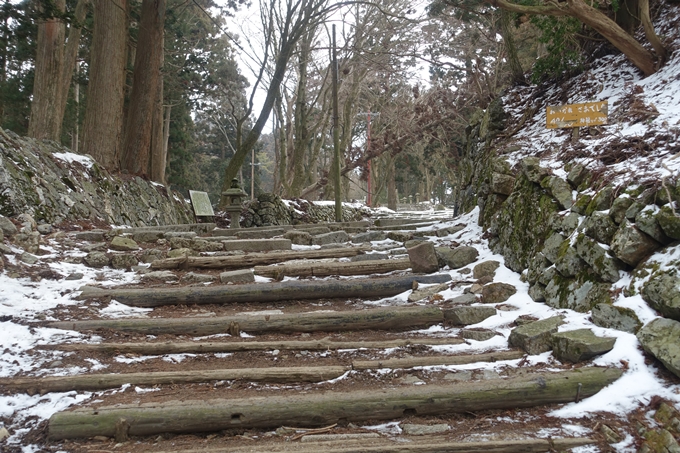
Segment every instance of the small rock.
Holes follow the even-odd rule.
[[[115,254],[111,256],[111,266],[116,269],[130,269],[138,264],[138,260],[134,255],[130,254]]]
[[[528,293],[532,300],[536,302],[545,302],[545,290],[546,286],[540,283],[536,283],[530,287]]]
[[[172,271],[165,270],[161,271],[154,271],[141,275],[141,281],[177,281],[178,277]]]
[[[467,382],[473,379],[473,371],[464,370],[462,371],[457,371],[454,373],[448,373],[444,376],[444,380],[450,381],[463,382]]]
[[[567,181],[575,188],[581,185],[584,181],[590,177],[590,173],[588,169],[584,165],[580,164],[575,164],[569,172],[567,176]]]
[[[561,316],[556,316],[549,318],[522,325],[512,330],[508,341],[511,346],[519,347],[531,355],[535,355],[552,349],[552,334],[557,332],[558,326],[562,324],[563,320]]]
[[[650,306],[669,318],[680,321],[680,274],[675,268],[667,271],[655,272],[643,287],[641,293],[642,297]]]
[[[465,339],[470,339],[478,341],[486,341],[496,336],[496,332],[488,329],[476,329],[463,329],[461,332],[461,336]]]
[[[555,198],[563,209],[570,209],[573,204],[572,189],[564,179],[554,176],[547,178],[546,188],[549,189],[554,198]]]
[[[407,249],[413,273],[431,273],[439,270],[439,266],[437,257],[434,246],[432,242],[425,242],[414,247]]]
[[[253,270],[247,269],[242,270],[230,271],[220,273],[219,277],[221,283],[225,284],[230,283],[250,283],[255,281]]]
[[[468,305],[479,302],[479,299],[474,294],[468,293],[446,301],[452,305]]]
[[[596,211],[603,211],[607,210],[611,207],[613,200],[613,187],[607,186],[598,192],[593,198],[586,209],[586,215],[590,215]]]
[[[76,272],[77,273],[72,273],[68,275],[65,279],[70,281],[79,280],[83,278],[84,276],[84,274]]]
[[[25,263],[31,265],[36,264],[39,260],[40,259],[36,256],[27,252],[23,252],[19,257],[20,260]]]
[[[115,236],[111,241],[110,246],[109,244],[110,249],[118,251],[135,251],[139,249],[138,244],[134,240],[120,236]]]
[[[446,432],[450,430],[450,426],[446,424],[425,425],[407,424],[402,424],[401,426],[403,434],[417,436],[427,435],[438,434]]]
[[[420,287],[412,292],[408,297],[408,302],[414,302],[425,299],[429,298],[435,294],[441,291],[448,289],[448,285],[447,283],[439,285],[432,285],[425,287]]]
[[[290,240],[292,244],[301,245],[312,245],[312,236],[309,232],[296,230],[291,230],[286,232],[283,236],[286,239]]]
[[[478,279],[488,276],[494,278],[496,270],[500,267],[500,263],[497,261],[484,261],[474,266],[473,271],[473,278]]]
[[[425,382],[421,380],[418,376],[412,375],[409,374],[399,378],[399,382],[403,383],[404,384],[421,385],[425,384]]]
[[[444,310],[444,316],[445,320],[454,325],[471,325],[479,323],[496,314],[496,309],[492,307],[481,305],[476,306],[459,306]]]
[[[663,206],[656,217],[664,233],[670,238],[676,240],[680,240],[680,215],[678,213],[668,206]]]
[[[44,235],[51,234],[53,231],[53,226],[50,224],[40,224],[42,225],[38,225],[37,230],[40,234]]]
[[[84,231],[75,233],[75,239],[79,241],[96,242],[101,242],[105,240],[105,230],[95,229],[94,230]]]
[[[594,239],[599,243],[610,244],[618,227],[614,222],[609,215],[601,212],[595,212],[583,221],[583,226],[585,234]]]
[[[530,315],[520,315],[515,319],[515,323],[518,327],[519,326],[531,323],[539,320],[538,319],[538,318],[534,316]]]
[[[99,251],[94,251],[87,254],[83,259],[86,265],[90,267],[96,268],[100,268],[109,265],[110,263],[109,257],[103,252]]]
[[[47,368],[58,368],[62,366],[63,366],[63,362],[61,360],[57,360],[48,364]]]
[[[450,269],[458,269],[466,266],[476,261],[478,257],[479,253],[476,248],[469,246],[462,246],[452,249],[445,247],[438,247],[436,250],[438,258],[444,263],[449,266]]]
[[[224,250],[224,246],[222,242],[210,241],[202,239],[195,238],[190,241],[190,249],[200,252],[211,252],[220,251]]]
[[[468,292],[474,294],[482,294],[482,293],[484,286],[478,283],[474,283],[474,284],[470,286],[471,287],[467,289]]]
[[[482,303],[499,303],[504,302],[517,292],[517,289],[512,285],[506,283],[502,283],[492,283],[484,286],[482,292]]]
[[[521,162],[522,173],[523,172],[529,181],[540,184],[542,180],[550,174],[549,170],[545,168],[540,166],[540,159],[533,157],[526,157]]]
[[[492,175],[490,187],[491,191],[498,194],[505,195],[511,195],[515,181],[515,178],[511,176],[499,173],[494,172]]]
[[[206,274],[202,274],[193,272],[189,272],[181,277],[181,281],[191,282],[196,283],[202,283],[215,281],[216,277],[212,275]]]
[[[633,204],[634,200],[628,196],[620,196],[614,200],[610,209],[609,214],[612,219],[616,224],[620,224],[626,217],[626,213],[629,208]]]
[[[4,244],[0,243],[0,253],[7,255],[13,255],[14,253],[11,248]]]
[[[560,247],[561,247],[565,240],[564,236],[558,233],[554,233],[545,241],[542,252],[545,257],[552,263],[556,262],[559,256]]]
[[[10,433],[9,432],[6,428],[2,427],[1,429],[0,427],[0,442],[2,442],[9,437],[10,437]]]
[[[144,231],[133,234],[132,238],[134,242],[140,243],[138,242],[147,243],[155,243],[159,239],[164,238],[165,234],[161,231]]]
[[[172,249],[168,251],[167,256],[168,258],[172,258],[187,257],[192,255],[196,253],[192,249],[188,248],[175,248],[177,249]],[[159,259],[161,258],[156,258]]]
[[[576,363],[584,361],[605,353],[613,349],[616,339],[600,337],[596,336],[590,329],[579,329],[575,330],[552,334],[553,346],[553,353],[560,361],[567,362]]]
[[[6,237],[7,236],[12,236],[17,233],[18,233],[18,230],[12,221],[8,218],[4,216],[0,215],[0,228]]]
[[[413,232],[407,231],[391,231],[387,232],[387,238],[397,242],[405,242],[413,238]]]
[[[314,245],[335,244],[348,242],[350,239],[348,234],[342,230],[337,231],[333,231],[328,233],[313,236],[312,240],[312,244]]]

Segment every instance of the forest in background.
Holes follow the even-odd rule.
[[[339,116],[343,198],[348,200],[366,197],[370,172],[372,203],[396,207],[397,198],[427,199],[448,204],[456,187],[457,158],[469,123],[511,84],[537,83],[552,87],[563,77],[585,70],[590,60],[614,52],[622,52],[645,74],[650,74],[666,60],[666,49],[650,24],[656,5],[645,0],[618,0],[591,4],[578,0],[562,2],[522,1],[436,0],[417,12],[410,1],[334,2],[327,0],[255,0],[252,5],[234,1],[219,5],[209,0],[27,0],[17,3],[5,1],[0,9],[0,125],[21,135],[57,141],[77,152],[90,154],[110,171],[142,176],[186,193],[189,189],[208,191],[214,203],[233,176],[250,192],[252,171],[255,192],[273,192],[287,198],[333,199],[331,168],[333,153],[330,23],[338,24]],[[257,31],[241,29],[228,19],[242,9],[251,9],[259,19]],[[251,64],[238,66],[236,54],[252,55]],[[254,102],[254,89],[267,93],[262,106]],[[267,123],[273,131],[263,135]]]

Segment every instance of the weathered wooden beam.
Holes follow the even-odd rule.
[[[298,250],[262,253],[251,253],[243,255],[227,256],[207,256],[171,258],[153,261],[151,265],[152,269],[172,269],[189,267],[193,268],[214,269],[239,269],[252,267],[256,265],[262,265],[278,263],[290,260],[299,259],[311,259],[338,258],[355,256],[371,249],[367,247],[341,247],[343,248],[311,250]]]
[[[355,262],[324,262],[296,263],[267,266],[255,266],[254,273],[263,276],[273,278],[284,276],[295,277],[307,277],[311,276],[324,277],[335,275],[351,276],[352,275],[368,275],[378,273],[386,273],[401,270],[409,269],[411,266],[410,259],[379,260]]]
[[[449,274],[422,275],[412,275],[378,278],[335,280],[295,281],[234,285],[195,286],[156,288],[99,288],[84,286],[78,299],[110,298],[127,305],[141,307],[153,307],[180,304],[213,304],[255,302],[268,302],[288,300],[341,298],[363,297],[368,298],[393,296],[412,288],[414,282],[423,283],[443,283],[451,279]]]
[[[252,332],[311,332],[354,331],[371,329],[376,330],[394,330],[419,327],[427,327],[444,322],[444,312],[439,307],[429,306],[415,306],[413,307],[388,307],[336,312],[322,312],[262,315],[248,315],[202,318],[146,318],[112,319],[50,322],[48,326],[54,328],[81,331],[92,331],[102,329],[109,329],[118,331],[151,335],[171,334],[180,335],[211,335],[233,331],[235,325],[239,331]]]
[[[14,391],[27,391],[31,393],[65,392],[72,391],[92,391],[103,390],[120,387],[125,384],[150,386],[168,384],[200,383],[223,380],[242,380],[271,383],[319,382],[337,378],[352,368],[348,366],[318,366],[316,367],[281,367],[201,370],[107,374],[94,374],[63,376],[16,378],[0,378],[0,386],[6,389]]]
[[[409,442],[396,442],[385,439],[355,440],[346,440],[334,442],[315,442],[307,444],[302,444],[294,442],[271,442],[243,447],[229,447],[229,453],[317,453],[321,450],[325,453],[538,453],[567,451],[577,447],[594,444],[595,440],[588,438],[566,438],[532,439],[467,442],[453,442],[447,438],[433,438],[429,436],[424,440],[413,439]],[[182,450],[182,453],[221,453],[225,451],[224,447],[213,448]],[[160,451],[157,453],[179,453],[176,451]]]
[[[430,385],[379,390],[375,389],[290,395],[286,396],[270,395],[257,398],[168,401],[159,403],[107,406],[58,412],[51,417],[48,424],[49,438],[53,440],[99,436],[116,436],[116,425],[125,425],[125,435],[156,435],[162,433],[189,433],[217,431],[232,428],[273,428],[281,426],[324,426],[342,421],[355,422],[390,420],[413,414],[429,416],[459,412],[529,407],[574,401],[578,395],[582,398],[591,396],[620,377],[622,373],[620,369],[588,367],[566,372],[525,374],[510,378],[446,385]]]
[[[137,343],[110,343],[88,344],[81,343],[38,345],[37,349],[58,350],[72,352],[92,352],[116,354],[129,353],[144,355],[158,355],[188,353],[217,353],[251,351],[284,350],[326,350],[349,349],[381,349],[405,347],[417,345],[433,346],[438,345],[456,345],[464,342],[458,338],[405,339],[378,341],[334,341],[329,338],[324,338],[319,340],[297,341],[234,341],[212,342],[169,342],[155,343],[151,342]]]
[[[515,350],[505,351],[479,354],[440,356],[411,357],[405,358],[396,358],[381,360],[353,361],[352,366],[353,370],[365,370],[383,368],[389,368],[393,369],[402,368],[409,368],[425,366],[441,366],[469,364],[479,362],[494,362],[498,361],[520,359],[526,354],[523,351]]]
[[[366,361],[355,361],[349,366],[283,367],[199,370],[181,371],[106,374],[102,373],[65,376],[0,378],[0,386],[8,390],[35,393],[102,390],[119,387],[125,384],[138,385],[154,385],[210,382],[217,380],[243,380],[274,383],[319,382],[336,378],[350,370],[366,370],[386,368],[410,368],[422,366],[455,365],[516,359],[520,358],[525,354],[520,351],[505,351],[507,352],[453,356],[436,356]]]

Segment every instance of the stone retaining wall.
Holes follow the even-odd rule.
[[[193,221],[191,206],[179,195],[171,192],[165,187],[136,177],[122,178],[111,175],[88,156],[77,155],[53,142],[20,137],[11,132],[0,130],[0,214],[9,218],[28,213],[39,223],[59,224],[64,221],[91,220],[103,222],[107,224],[137,226],[188,223]]]
[[[328,203],[316,203],[301,199],[283,201],[279,196],[269,193],[259,194],[258,198],[245,204],[241,217],[241,226],[248,228],[272,225],[291,225],[303,223],[335,222],[335,205]],[[344,203],[342,210],[342,221],[345,222],[362,220],[371,215],[370,211],[363,206]]]

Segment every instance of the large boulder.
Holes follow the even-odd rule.
[[[499,268],[500,264],[498,261],[488,260],[490,261],[485,261],[478,264],[473,268],[473,278],[478,279],[485,277],[489,277],[493,278],[495,275],[495,271]]]
[[[680,322],[674,320],[663,318],[657,318],[646,325],[637,333],[637,337],[645,351],[656,358],[669,370],[680,378]]]
[[[480,252],[475,248],[470,246],[461,246],[454,249],[452,249],[445,247],[438,247],[436,250],[437,255],[441,260],[444,263],[450,267],[450,269],[458,269],[466,266],[476,261]]]
[[[612,239],[611,248],[618,259],[634,267],[643,259],[656,250],[662,245],[649,236],[643,233],[636,227],[627,222],[623,222]]]
[[[575,244],[575,249],[578,254],[603,281],[614,283],[620,279],[619,271],[624,266],[617,259],[613,257],[598,243],[583,234],[577,236]]]
[[[598,192],[592,199],[588,205],[586,209],[586,215],[590,215],[596,211],[604,211],[610,209],[613,201],[613,195],[614,191],[612,186],[607,186]]]
[[[628,308],[620,307],[603,303],[594,306],[591,312],[591,317],[594,324],[601,327],[610,328],[634,334],[637,333],[642,326],[641,322],[634,311]]]
[[[420,244],[408,249],[409,260],[410,260],[413,273],[431,273],[439,270],[439,263],[433,243],[428,241]]]
[[[600,243],[610,244],[612,239],[618,228],[617,224],[612,220],[610,216],[601,212],[594,212],[592,215],[586,218],[583,224],[585,234],[594,239]]]
[[[115,236],[111,241],[109,245],[110,249],[118,251],[135,251],[139,249],[138,245],[133,239],[120,236]]]
[[[454,325],[471,325],[479,323],[496,314],[496,309],[488,306],[458,306],[445,310],[445,321]]]
[[[658,272],[654,274],[643,287],[641,293],[644,300],[653,308],[660,312],[666,317],[680,321],[680,276],[676,269]]]
[[[573,200],[572,189],[568,183],[564,179],[554,176],[544,179],[542,184],[548,189],[563,209],[569,209],[573,204]]]
[[[512,330],[508,340],[510,345],[521,348],[531,355],[539,354],[548,351],[552,349],[552,341],[551,337],[553,333],[556,333],[559,325],[563,324],[563,320],[561,316],[557,316],[521,325]]]
[[[670,243],[672,240],[665,234],[658,221],[657,214],[660,210],[654,205],[649,205],[635,216],[635,224],[640,230],[651,237],[658,242],[664,244]]]
[[[558,360],[566,362],[578,363],[608,352],[613,349],[616,339],[612,338],[598,337],[589,329],[580,329],[552,334],[553,348],[553,353]]]
[[[582,274],[575,279],[565,278],[559,275],[555,275],[548,283],[544,291],[545,301],[546,304],[555,308],[566,308],[585,313],[589,311],[592,307],[600,303],[611,303],[610,284],[599,283],[594,277]]]
[[[502,283],[492,283],[485,285],[482,289],[482,303],[500,303],[505,301],[517,292],[517,289],[512,285],[506,283]]]
[[[668,206],[664,206],[658,213],[656,217],[664,233],[669,237],[676,240],[680,240],[680,214],[679,214]]]

